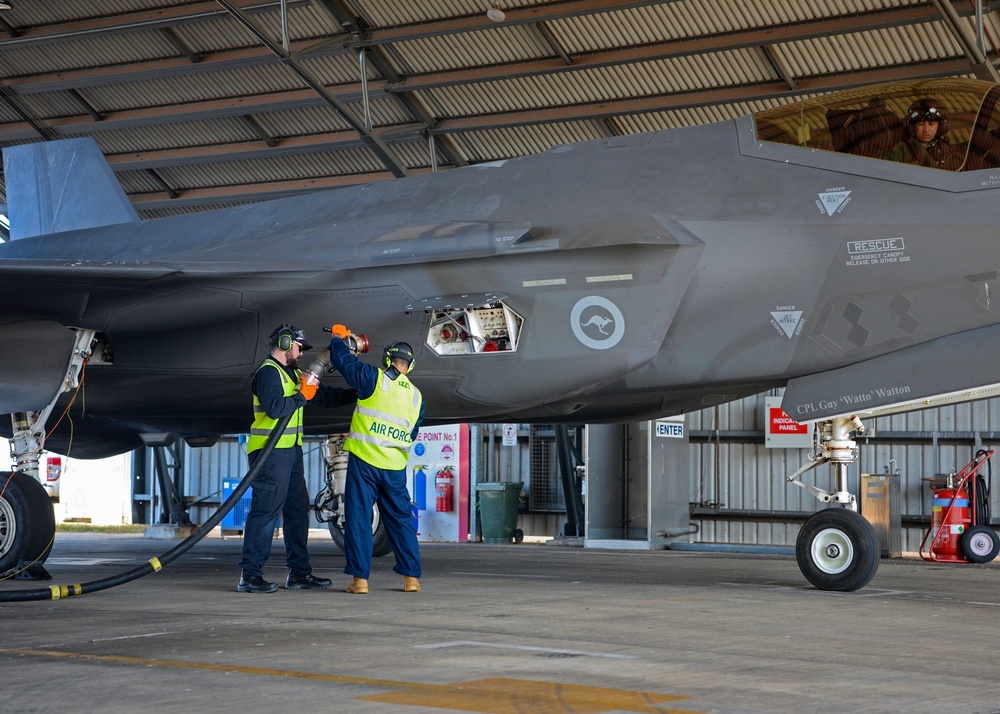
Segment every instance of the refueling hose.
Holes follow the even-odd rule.
[[[88,583],[60,586],[56,585],[41,589],[0,592],[0,603],[7,602],[38,600],[55,600],[104,590],[130,582],[153,572],[157,572],[187,551],[206,536],[225,516],[235,505],[249,488],[263,466],[294,413],[293,412],[278,421],[254,463],[239,484],[211,517],[191,535],[168,552],[157,558],[152,558],[143,565],[121,574]]]

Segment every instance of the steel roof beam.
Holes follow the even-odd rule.
[[[561,55],[559,60],[548,59],[406,76],[401,87],[409,91],[468,83],[657,60],[689,55],[729,51],[742,48],[791,42],[899,26],[941,21],[941,15],[933,8],[926,5],[875,11],[848,16],[656,43],[629,49],[614,49],[574,55],[570,66]],[[255,47],[204,53],[196,65],[183,58],[171,58],[105,67],[63,71],[9,78],[5,80],[11,89],[21,95],[172,77],[272,64],[276,61],[273,53],[263,48]],[[291,54],[299,60],[344,53],[351,50],[342,44],[349,35],[343,35],[339,44],[293,41]],[[965,6],[957,10],[959,15],[971,15],[974,11]],[[7,42],[0,42],[1,50]]]
[[[591,103],[553,108],[519,110],[515,112],[440,119],[428,130],[435,135],[530,124],[600,118],[619,115],[671,110],[710,104],[779,97],[791,97],[810,92],[825,92],[872,83],[973,73],[966,59],[954,59],[860,72],[834,75],[818,79],[800,78],[794,91],[785,83],[762,83],[731,88],[716,88],[644,98]],[[325,102],[312,90],[295,91],[106,113],[100,123],[83,116],[46,119],[45,123],[56,139],[105,130],[218,118],[319,106]],[[26,122],[0,123],[0,143],[37,138],[37,128]]]
[[[55,23],[38,26],[13,28],[19,36],[0,43],[5,46],[17,47],[78,39],[85,35],[113,34],[163,28],[192,23],[230,15],[214,0],[156,9],[121,13],[101,17]],[[504,25],[523,24],[652,5],[663,4],[664,0],[568,0],[544,6],[508,11]],[[483,12],[473,15],[428,22],[422,22],[373,30],[361,44],[380,44],[469,31],[492,29],[497,26]],[[249,14],[274,12],[280,4],[278,0],[230,0],[241,10]],[[286,0],[290,8],[311,5],[310,0]],[[319,5],[329,12],[331,5],[327,0],[318,0]]]
[[[775,52],[772,46],[768,45],[762,45],[761,48],[766,60],[780,77],[785,81],[789,88],[794,90],[797,84],[793,74],[780,59]]]
[[[1000,74],[976,43],[966,35],[965,29],[958,14],[948,0],[930,0],[939,11],[945,24],[960,46],[973,68],[975,75],[979,78],[996,83],[1000,81]]]
[[[925,63],[844,74],[825,75],[813,78],[799,78],[793,91],[784,80],[715,88],[641,98],[592,103],[541,109],[527,110],[441,120],[434,132],[451,133],[560,122],[569,122],[624,115],[678,110],[704,106],[782,98],[791,98],[804,94],[825,93],[885,82],[955,76],[972,73],[967,61],[963,59]]]
[[[355,132],[346,131],[336,132],[333,139],[328,135],[289,138],[282,141],[279,146],[271,148],[261,147],[259,141],[251,141],[174,149],[105,155],[114,171],[133,171],[152,168],[179,167],[221,162],[248,160],[260,158],[356,148],[363,146]]]
[[[127,12],[82,20],[75,20],[28,27],[15,27],[18,36],[0,42],[2,48],[13,48],[84,39],[89,36],[126,33],[149,30],[160,30],[179,25],[199,22],[216,17],[224,17],[230,14],[215,1],[205,1],[157,9]],[[275,0],[231,0],[243,11],[250,14],[270,12],[280,4]],[[287,0],[290,6],[308,5],[310,0]]]
[[[101,122],[94,122],[83,116],[62,117],[46,120],[57,139],[115,129],[119,129],[239,116],[250,113],[257,114],[270,111],[284,111],[324,105],[323,101],[311,88],[264,95],[256,95],[129,110],[106,112]],[[21,122],[0,123],[0,143],[33,138],[34,134],[26,124]]]
[[[254,35],[276,56],[287,66],[326,104],[334,109],[362,139],[371,150],[396,177],[408,176],[408,168],[381,139],[357,119],[344,102],[332,94],[302,66],[302,64],[269,38],[255,23],[241,13],[231,0],[216,0],[222,5],[249,31]]]

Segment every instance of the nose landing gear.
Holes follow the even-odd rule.
[[[801,529],[796,544],[796,558],[801,571],[808,581],[819,589],[838,591],[854,591],[866,585],[874,576],[879,564],[880,548],[876,532],[870,523],[859,514],[845,508],[831,508],[819,512],[811,517]]]
[[[813,585],[821,590],[842,591],[853,591],[865,586],[874,576],[878,568],[881,551],[877,535],[871,524],[857,512],[857,500],[847,489],[847,468],[857,457],[857,445],[851,436],[852,432],[864,433],[865,428],[858,417],[850,415],[816,423],[816,441],[809,462],[789,477],[787,481],[803,488],[824,503],[836,503],[842,505],[820,511],[809,518],[800,531],[796,544],[796,558],[802,574]],[[837,491],[832,493],[801,481],[799,477],[807,471],[827,462],[834,464]]]

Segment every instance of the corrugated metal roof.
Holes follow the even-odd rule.
[[[429,73],[475,66],[488,66],[527,60],[552,54],[535,33],[525,31],[524,27],[510,27],[496,26],[484,30],[455,35],[420,38],[395,44],[394,50],[412,73]]]
[[[116,111],[146,107],[150,105],[150,98],[156,97],[156,105],[163,106],[226,98],[241,97],[257,94],[266,94],[303,88],[300,79],[286,67],[279,64],[200,74],[195,82],[189,77],[177,77],[109,85],[79,90],[98,111]]]
[[[0,65],[0,73],[4,77],[18,77],[70,69],[115,65],[154,59],[176,51],[160,31],[141,31],[124,35],[87,37],[58,43],[58,52],[49,44],[28,45],[22,47],[14,46],[6,50],[0,42],[3,61]]]
[[[208,146],[260,140],[245,123],[235,119],[219,119],[184,123],[175,125],[141,126],[99,133],[94,136],[105,155],[122,154],[192,146],[192,137],[197,137],[202,146]]]
[[[283,47],[280,0],[229,0],[236,11],[210,0],[51,0],[16,3],[0,15],[0,147],[67,136],[94,135],[144,215],[168,215],[330,185],[390,179],[399,166],[422,171],[432,165],[427,136],[434,135],[437,168],[527,155],[569,142],[718,121],[880,77],[982,76],[997,70],[1000,23],[997,11],[986,11],[983,33],[987,64],[977,69],[967,45],[975,42],[974,3],[952,1],[958,22],[926,0],[627,0],[611,3],[588,0],[497,0],[506,20],[496,24],[485,15],[493,0],[287,0],[288,53]],[[391,155],[380,159],[364,144],[365,134],[382,135]],[[364,51],[365,82],[358,53]]]

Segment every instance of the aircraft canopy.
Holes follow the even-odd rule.
[[[761,112],[755,115],[757,137],[762,140],[915,164],[951,171],[971,171],[1000,167],[1000,85],[973,79],[939,79],[882,84],[820,96]],[[917,121],[938,121],[937,135],[921,149],[914,126]]]

